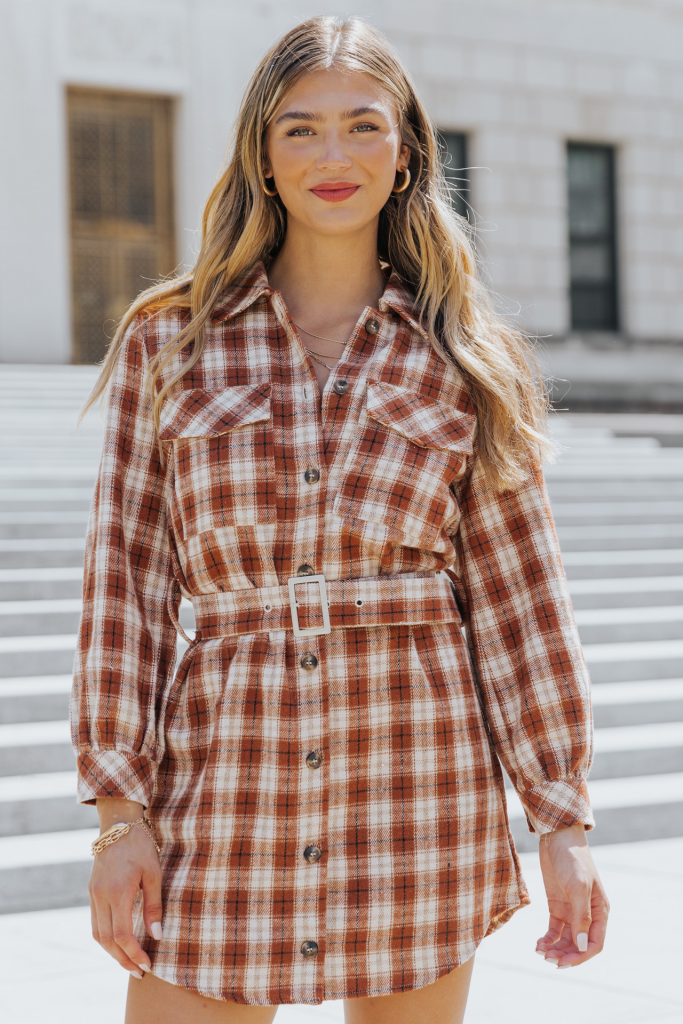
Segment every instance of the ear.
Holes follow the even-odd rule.
[[[410,149],[407,145],[403,144],[400,149],[397,157],[396,166],[397,172],[401,172],[409,165],[410,161],[411,153]]]
[[[264,178],[270,178],[273,176],[272,171],[272,167],[269,160],[267,158],[263,164],[263,174]]]

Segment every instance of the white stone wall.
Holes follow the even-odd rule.
[[[177,98],[176,191],[179,254],[191,261],[202,204],[219,167],[240,93],[263,49],[287,27],[316,13],[357,13],[369,19],[394,39],[440,127],[468,131],[473,172],[472,203],[492,285],[510,308],[519,307],[525,327],[558,338],[568,332],[565,148],[567,140],[605,142],[617,146],[621,315],[623,332],[636,341],[683,341],[683,0],[358,0],[351,4],[281,0],[272,3],[231,0],[0,0],[0,341],[0,361],[68,361],[70,356],[69,239],[64,92],[69,83],[164,93]]]

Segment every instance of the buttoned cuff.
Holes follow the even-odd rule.
[[[588,794],[587,785],[584,779],[569,778],[557,781],[550,781],[536,785],[519,794],[520,799],[525,811],[530,832],[541,835],[580,823],[587,829],[592,829],[595,824]]]
[[[102,750],[85,752],[78,755],[78,777],[77,798],[80,803],[92,804],[99,798],[111,797],[139,802],[145,806],[149,805],[157,767],[156,763],[145,756],[131,752],[124,752],[113,750]]]

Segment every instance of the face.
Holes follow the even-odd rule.
[[[376,221],[395,184],[397,171],[402,171],[409,164],[410,150],[402,143],[398,128],[398,116],[393,98],[368,75],[344,73],[332,69],[303,76],[288,93],[275,113],[267,132],[267,159],[263,169],[269,189],[276,188],[288,212],[288,223],[294,220],[309,229],[328,235],[353,233]]]

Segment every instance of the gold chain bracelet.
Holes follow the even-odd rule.
[[[129,833],[132,828],[136,825],[140,826],[152,842],[159,854],[161,853],[160,848],[156,841],[151,821],[143,817],[141,817],[131,822],[120,822],[113,825],[103,833],[92,843],[91,852],[93,857]]]

